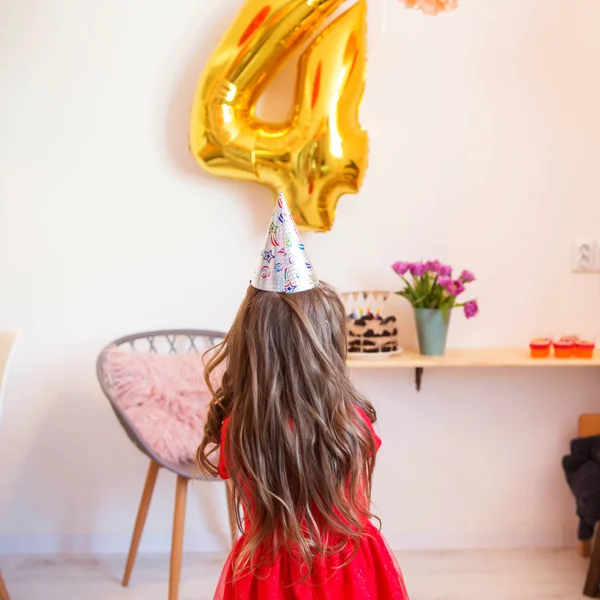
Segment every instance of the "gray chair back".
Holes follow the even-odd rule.
[[[104,367],[104,353],[108,348],[116,347],[133,352],[144,352],[154,354],[177,354],[194,352],[200,355],[222,341],[225,335],[223,332],[205,330],[180,329],[154,331],[135,334],[122,337],[107,345],[99,354],[96,365],[97,376],[100,385],[119,421],[130,439],[147,457],[176,474],[189,478],[208,479],[197,472],[194,464],[188,464],[170,463],[158,456],[149,445],[111,395],[108,374]]]

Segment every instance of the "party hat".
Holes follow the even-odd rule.
[[[272,215],[260,261],[251,283],[256,288],[263,291],[293,293],[302,292],[315,288],[319,282],[308,257],[298,231],[283,194],[280,193]]]

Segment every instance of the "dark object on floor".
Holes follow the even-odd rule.
[[[572,442],[571,447],[571,455],[563,458],[563,466],[567,475],[567,481],[571,476],[576,480],[575,484],[576,488],[585,490],[585,472],[589,477],[591,474],[590,465],[586,466],[587,471],[580,472],[579,476],[575,475],[586,462],[597,464],[598,460],[597,450],[600,431],[600,414],[583,414],[579,416],[578,429],[579,439]],[[596,535],[593,551],[591,553],[591,538],[593,534],[593,523],[591,534],[589,530],[590,523],[584,520],[579,526],[579,554],[583,557],[591,556],[583,592],[585,596],[596,598],[600,597],[600,535]],[[588,513],[587,507],[584,506],[582,512]],[[589,533],[589,539],[585,538]]]
[[[565,472],[567,481],[575,497],[579,520],[578,540],[589,540],[593,537],[595,524],[600,520],[600,434],[592,437],[578,438],[571,441],[571,454],[563,457],[563,468]]]

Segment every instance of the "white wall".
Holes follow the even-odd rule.
[[[146,462],[126,439],[95,383],[94,360],[101,346],[118,335],[144,329],[177,326],[227,328],[252,272],[273,202],[267,189],[209,177],[198,169],[187,151],[187,119],[197,75],[240,2],[181,0],[171,4],[155,0],[24,0],[0,6],[0,328],[18,328],[22,333],[9,377],[0,434],[0,551],[125,550],[145,474]],[[393,287],[398,283],[387,265],[404,258],[437,257],[477,272],[482,315],[468,324],[457,314],[451,327],[452,346],[525,344],[536,331],[600,330],[598,277],[570,274],[570,242],[581,234],[600,237],[600,2],[583,0],[568,6],[561,0],[463,0],[460,11],[434,20],[404,10],[393,0],[370,0],[368,89],[361,115],[371,135],[371,163],[361,195],[342,198],[334,232],[305,239],[321,276],[343,288]],[[595,371],[482,371],[426,372],[423,393],[416,395],[409,372],[362,372],[356,379],[378,407],[384,441],[376,476],[374,499],[395,548],[560,544],[571,537],[573,505],[559,466],[580,412],[600,408],[600,377]],[[189,507],[188,546],[203,549],[224,548],[227,538],[221,486],[198,485]],[[147,527],[144,549],[167,549],[171,523],[173,477],[162,474]]]

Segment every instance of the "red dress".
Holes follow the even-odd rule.
[[[327,555],[318,561],[310,578],[302,582],[301,566],[297,558],[282,550],[271,566],[257,578],[251,573],[237,579],[233,578],[232,563],[246,540],[243,534],[236,543],[223,569],[214,600],[409,600],[399,565],[378,529],[369,522],[366,528],[369,534],[360,541],[357,553],[351,562],[340,568],[345,561],[341,555]],[[219,470],[220,476],[227,480],[225,439],[228,422],[228,418],[223,422]],[[359,411],[375,438],[377,449],[382,445],[367,416]]]

